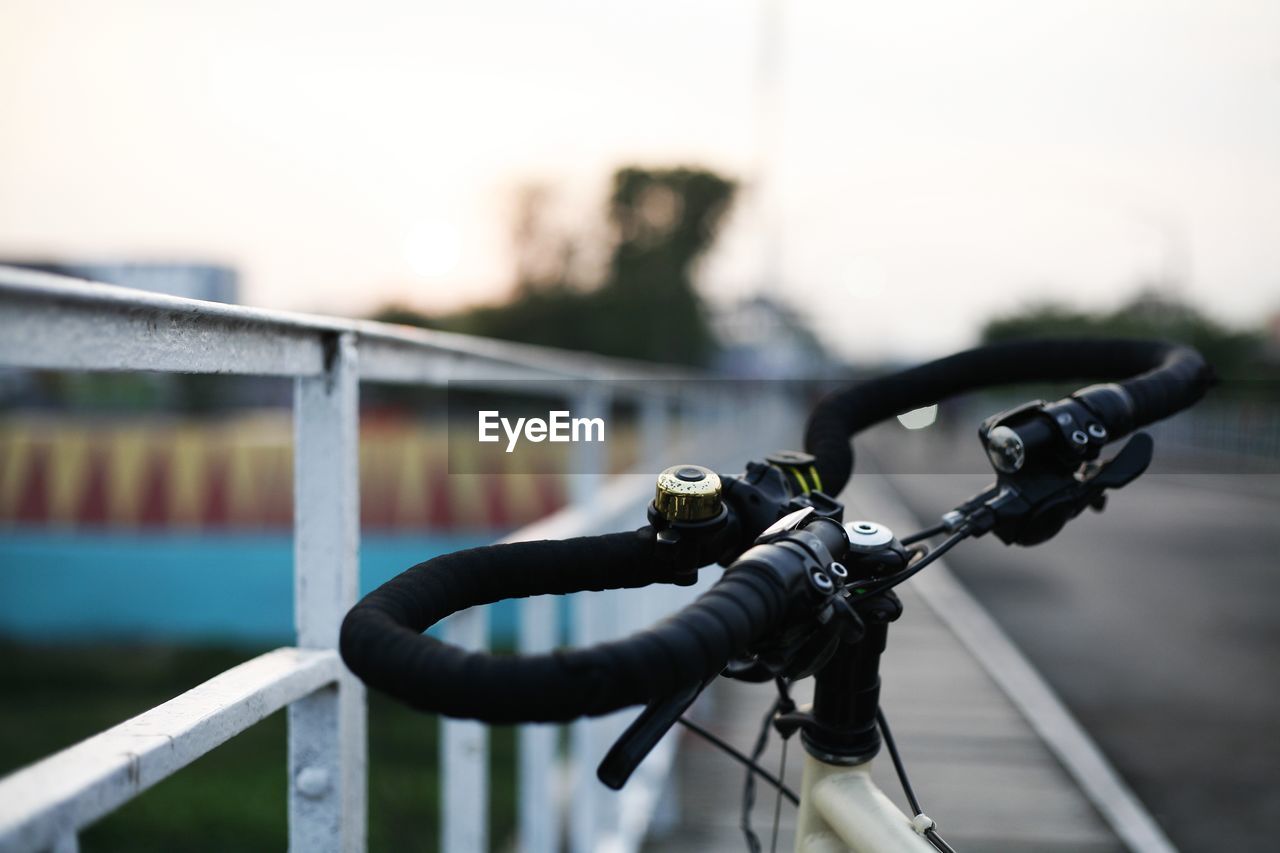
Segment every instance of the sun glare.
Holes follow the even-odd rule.
[[[452,222],[440,219],[422,219],[414,223],[406,232],[403,242],[403,255],[406,263],[415,276],[426,279],[436,279],[456,274],[460,265],[462,253],[462,236],[460,228]]]

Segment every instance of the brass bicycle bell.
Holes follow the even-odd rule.
[[[653,509],[669,523],[706,521],[714,518],[721,513],[721,481],[716,473],[705,467],[691,464],[683,464],[670,467],[660,473],[657,478]]]

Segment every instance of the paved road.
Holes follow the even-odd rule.
[[[920,801],[938,822],[945,839],[962,853],[1126,853],[1123,845],[1025,719],[973,655],[910,584],[901,591],[905,614],[893,626],[882,668],[884,677],[882,699]],[[673,832],[651,835],[644,848],[645,853],[739,853],[747,848],[740,826],[743,772],[721,752],[700,739],[686,736],[678,754],[673,789],[678,794],[680,819]],[[754,742],[772,697],[770,686],[717,679],[693,711],[700,721],[733,744],[746,747]],[[751,821],[765,845],[769,845],[777,797],[761,786]],[[902,810],[908,807],[889,759],[882,754],[873,765],[872,778]],[[794,850],[796,810],[785,805],[779,813],[778,850]],[[786,753],[785,780],[798,789],[806,753],[793,738]],[[760,763],[771,770],[781,766],[780,739],[772,737]],[[813,679],[805,679],[794,686],[793,698],[802,705],[812,701]]]
[[[1166,453],[1139,482],[1114,495],[1104,515],[1085,514],[1050,542],[1032,549],[1006,548],[991,536],[953,550],[948,562],[1042,672],[1184,852],[1275,848],[1275,819],[1280,816],[1280,506],[1280,474],[1243,473],[1250,467],[1200,460],[1172,465]],[[929,521],[991,480],[970,429],[953,436],[932,429],[910,435],[896,426],[860,442],[859,470],[885,472],[915,512]]]

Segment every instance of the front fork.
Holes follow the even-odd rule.
[[[795,850],[799,853],[936,853],[935,848],[913,828],[911,821],[871,780],[871,761],[851,766],[827,764],[806,753],[799,807]]]

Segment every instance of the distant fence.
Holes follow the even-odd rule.
[[[296,645],[260,656],[128,721],[0,780],[0,851],[77,850],[78,831],[277,710],[288,707],[290,848],[297,851],[363,851],[366,837],[366,719],[363,687],[344,669],[336,651],[340,620],[356,598],[359,570],[360,515],[358,399],[361,381],[438,385],[517,379],[607,379],[613,383],[583,383],[574,413],[600,412],[610,404],[605,392],[633,398],[643,411],[640,459],[704,460],[717,466],[740,460],[738,444],[749,440],[755,451],[794,436],[782,401],[772,392],[753,388],[749,399],[703,393],[696,399],[654,391],[664,385],[641,381],[672,372],[577,354],[364,322],[288,314],[155,295],[0,267],[0,365],[38,369],[188,372],[292,377],[294,384],[292,472]],[[607,791],[594,778],[593,768],[626,721],[627,714],[574,723],[566,763],[559,760],[555,727],[524,726],[520,736],[518,845],[523,851],[559,851],[564,830],[574,853],[636,850],[651,820],[671,766],[674,740],[665,740],[620,795]],[[443,722],[440,841],[449,853],[487,850],[487,729],[472,722]],[[639,524],[652,483],[651,476],[606,478],[593,445],[580,445],[565,509],[507,538],[556,538]],[[575,599],[570,628],[574,643],[594,643],[646,625],[699,591],[669,586],[627,591],[626,608],[615,593],[595,593]],[[536,652],[556,645],[556,602],[544,597],[521,601],[519,647]],[[447,621],[446,636],[471,648],[484,647],[488,635],[485,610],[473,608]],[[684,447],[681,458],[670,444],[672,419],[698,420],[710,447]]]
[[[1233,401],[1218,400],[1211,398],[1194,408],[1149,428],[1161,442],[1167,446],[1184,450],[1226,454],[1245,460],[1252,458],[1280,460],[1280,405],[1274,402],[1245,400]]]

